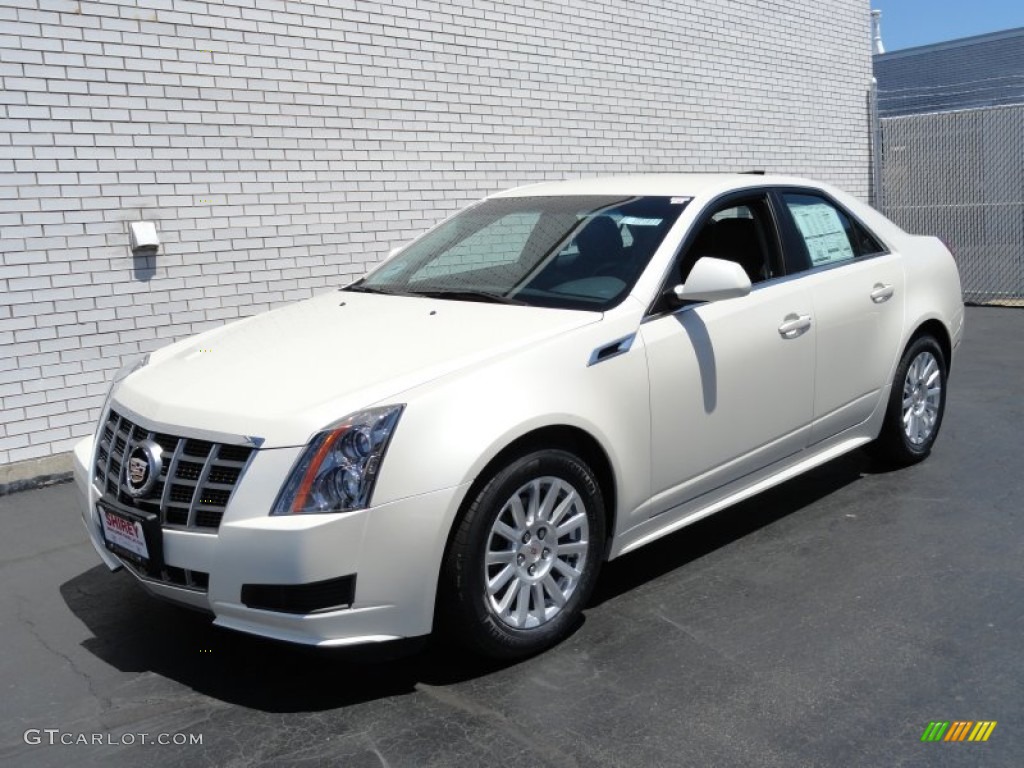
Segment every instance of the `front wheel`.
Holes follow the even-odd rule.
[[[896,370],[884,423],[878,439],[871,445],[872,453],[881,460],[893,466],[907,466],[928,457],[936,439],[943,419],[946,397],[947,366],[942,349],[933,336],[925,335],[914,340],[907,348]]]
[[[579,458],[563,450],[541,450],[518,458],[493,475],[472,500],[459,522],[443,566],[440,599],[445,628],[459,642],[484,655],[499,658],[515,658],[530,655],[557,643],[570,633],[593,589],[603,556],[605,510],[600,488],[591,469]]]

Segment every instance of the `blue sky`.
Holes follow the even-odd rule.
[[[1024,0],[872,0],[872,7],[882,11],[882,33],[885,49],[889,51],[996,31],[1024,26]]]

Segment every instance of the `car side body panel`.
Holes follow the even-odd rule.
[[[907,286],[904,308],[905,320],[901,352],[919,328],[930,320],[940,322],[947,330],[954,354],[963,337],[964,327],[963,297],[959,272],[954,257],[942,241],[935,237],[909,234],[876,210],[846,193],[828,185],[818,185],[850,210],[893,251],[901,254]],[[896,366],[896,360],[890,372],[890,380]]]
[[[613,469],[617,491],[614,508],[627,516],[649,498],[650,437],[647,362],[641,345],[633,341],[641,312],[637,306],[612,321],[586,326],[538,344],[510,358],[494,360],[450,379],[441,379],[402,393],[400,399],[408,404],[388,450],[375,491],[374,504],[429,491],[474,482],[489,463],[510,444],[535,430],[553,426],[570,426],[586,432],[602,447]],[[592,363],[592,353],[627,337],[632,342],[627,351]],[[518,372],[529,368],[535,375],[523,378]],[[424,445],[431,445],[429,457],[424,456]]]
[[[807,443],[813,411],[815,352],[815,328],[788,338],[778,331],[787,318],[811,313],[811,297],[801,281],[782,281],[755,289],[747,296],[693,306],[646,322],[640,329],[650,368],[652,451],[652,500],[645,516],[660,514],[684,502],[801,451]]]
[[[812,445],[861,423],[870,417],[883,394],[901,352],[905,325],[906,283],[902,253],[889,253],[837,265],[833,268],[814,271],[801,278],[813,298],[813,317],[816,331],[817,359],[814,392],[814,420],[809,441]],[[890,296],[876,303],[871,295]]]
[[[964,333],[964,308],[959,273],[954,259],[944,244],[938,239],[933,237],[908,235],[905,264],[908,284],[913,285],[913,291],[908,293],[903,348],[907,345],[917,330],[930,321],[941,323],[946,330],[952,357],[947,363],[951,370]]]

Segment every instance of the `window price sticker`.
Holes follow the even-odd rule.
[[[854,254],[842,222],[836,210],[827,203],[791,206],[791,213],[806,243],[813,265],[816,266],[854,258]]]

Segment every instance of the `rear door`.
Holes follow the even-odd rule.
[[[900,254],[888,252],[880,240],[840,205],[816,189],[785,189],[778,191],[779,209],[785,219],[781,224],[787,235],[787,263],[796,264],[802,282],[810,293],[816,327],[816,368],[814,392],[814,417],[810,439],[812,445],[865,422],[879,404],[898,356],[904,325],[905,276]]]

